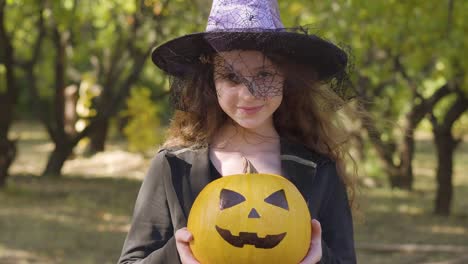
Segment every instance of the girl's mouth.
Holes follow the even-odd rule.
[[[237,108],[242,112],[246,114],[254,114],[258,112],[262,109],[263,105],[261,106],[247,107],[241,106]]]

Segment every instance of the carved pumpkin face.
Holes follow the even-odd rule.
[[[219,263],[299,263],[306,254],[309,247],[311,232],[310,215],[306,204],[302,196],[293,184],[283,177],[270,174],[241,174],[239,175],[226,176],[209,183],[200,193],[193,205],[188,220],[188,229],[193,235],[194,239],[190,245],[193,254],[202,264]]]

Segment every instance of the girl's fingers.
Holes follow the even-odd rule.
[[[321,240],[321,226],[320,222],[314,219],[313,219],[311,223],[312,231],[312,235],[311,233],[312,239],[313,240],[317,238],[320,238]]]
[[[176,247],[179,253],[179,255],[181,259],[182,264],[199,264],[199,263],[194,257],[190,249],[189,243],[193,238],[192,234],[184,227],[176,231],[175,236],[176,243]]]
[[[193,238],[192,234],[188,231],[186,227],[184,227],[176,231],[175,236],[176,241],[184,242],[186,243],[190,242]]]
[[[314,264],[319,262],[322,256],[321,237],[321,227],[320,223],[316,220],[315,219],[311,221],[312,232],[311,235],[310,247],[308,252],[306,256],[302,261],[300,264]]]

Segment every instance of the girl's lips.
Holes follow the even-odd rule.
[[[245,107],[241,106],[237,108],[242,112],[246,114],[254,114],[261,110],[263,106],[262,104],[262,106],[249,107]]]

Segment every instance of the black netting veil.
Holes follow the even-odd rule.
[[[213,83],[202,86],[193,83],[226,81],[236,85],[243,84],[254,97],[262,99],[274,97],[282,94],[284,86],[283,80],[288,77],[269,58],[278,56],[309,69],[322,89],[329,89],[341,102],[323,107],[334,110],[347,101],[356,96],[349,80],[351,65],[349,50],[340,47],[310,32],[319,32],[306,27],[285,28],[281,23],[276,1],[270,0],[214,0],[206,31],[180,37],[165,43],[153,50],[152,61],[172,78],[172,100],[175,107],[180,110],[189,111],[189,103],[184,95],[183,89],[191,89],[187,86],[206,87],[212,87]],[[210,71],[211,76],[207,76],[206,71]]]

